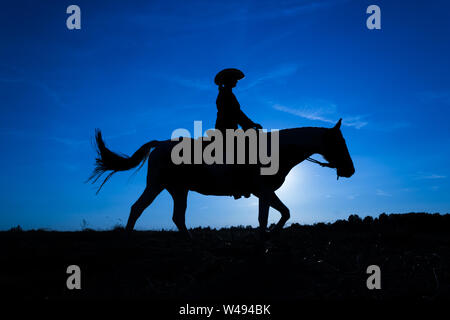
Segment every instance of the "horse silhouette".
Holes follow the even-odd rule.
[[[98,155],[96,162],[96,167],[89,179],[94,183],[106,172],[110,171],[97,192],[109,179],[114,173],[131,169],[138,166],[142,167],[148,158],[147,184],[143,193],[132,206],[126,227],[126,231],[131,232],[134,228],[136,222],[143,212],[164,189],[168,190],[174,200],[173,215],[172,219],[180,232],[190,237],[185,221],[188,191],[195,191],[205,195],[228,196],[235,194],[236,179],[241,180],[246,189],[240,191],[252,193],[259,199],[259,229],[264,234],[267,230],[269,207],[273,208],[280,212],[281,217],[272,231],[276,233],[280,231],[290,217],[290,211],[274,193],[283,183],[291,169],[314,154],[321,154],[329,163],[322,163],[312,160],[322,165],[336,169],[337,177],[351,177],[355,171],[353,163],[340,129],[342,118],[333,128],[311,127],[304,127],[279,130],[279,169],[275,175],[262,175],[256,170],[249,169],[249,173],[244,176],[233,176],[231,166],[227,164],[174,164],[171,159],[172,148],[179,142],[171,140],[159,141],[154,140],[145,144],[130,157],[119,155],[106,148],[100,131],[96,130],[96,139]]]

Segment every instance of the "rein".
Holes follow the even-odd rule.
[[[306,158],[306,160],[307,160],[314,163],[321,165],[323,167],[335,168],[335,166],[334,166],[329,163],[327,163],[321,162],[317,160],[310,157]]]
[[[327,163],[321,162],[317,160],[310,157],[309,157],[305,159],[309,161],[310,161],[310,162],[318,164],[323,167],[336,168],[336,167],[329,163]],[[339,180],[339,175],[337,175],[337,180]]]

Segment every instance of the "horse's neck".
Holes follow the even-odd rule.
[[[323,144],[323,137],[325,133],[328,129],[319,127],[303,127],[299,128],[285,129],[280,131],[280,145],[289,145],[306,151],[310,151],[314,153],[321,153]]]
[[[316,153],[323,154],[323,137],[327,129],[326,128],[312,127],[303,127],[301,128],[297,128],[280,130],[280,149],[286,150],[285,158],[288,171],[311,155]]]

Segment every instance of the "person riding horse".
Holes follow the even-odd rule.
[[[216,130],[221,130],[225,142],[226,133],[226,129],[238,130],[238,125],[240,125],[244,131],[251,128],[256,129],[262,129],[261,125],[254,122],[248,118],[242,110],[238,101],[232,90],[236,85],[238,81],[245,77],[244,73],[240,70],[232,68],[228,68],[219,72],[215,77],[214,81],[218,88],[219,92],[216,100],[217,112],[217,117],[215,125]],[[239,188],[243,186],[236,184],[235,192],[233,195],[235,199],[241,198],[241,193],[248,198],[250,193],[243,191],[239,191]],[[237,167],[233,169],[233,176],[245,175],[246,171],[246,167]]]
[[[239,124],[244,131],[250,128],[262,129],[262,125],[255,123],[249,119],[241,109],[238,101],[232,90],[236,85],[238,80],[241,80],[244,76],[243,72],[237,69],[231,68],[220,71],[215,77],[214,82],[218,87],[219,93],[216,100],[217,110],[218,110],[215,128],[225,132],[226,129],[238,129]]]

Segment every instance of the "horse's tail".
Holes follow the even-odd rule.
[[[92,181],[93,185],[106,171],[111,171],[102,183],[97,191],[97,194],[113,174],[119,171],[124,171],[129,170],[141,164],[138,170],[141,168],[149,156],[151,149],[157,145],[158,141],[154,140],[147,143],[142,146],[130,157],[124,155],[120,155],[110,150],[106,147],[100,130],[96,128],[95,137],[98,156],[96,159],[96,165],[91,175],[87,181]]]

